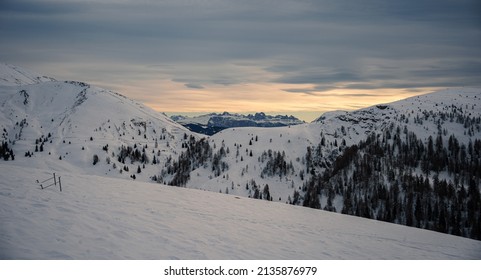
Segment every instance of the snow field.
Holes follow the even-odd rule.
[[[0,214],[1,220],[0,241],[0,258],[5,259],[481,259],[481,242],[449,235],[312,209],[209,192],[110,178],[70,173],[56,174],[62,177],[63,193],[53,187],[42,190],[34,181],[51,176],[50,171],[3,164],[0,179]]]

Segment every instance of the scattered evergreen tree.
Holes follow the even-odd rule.
[[[94,154],[93,157],[93,165],[95,165],[99,162],[99,158],[97,154]]]

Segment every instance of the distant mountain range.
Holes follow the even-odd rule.
[[[292,116],[282,115],[278,115],[274,116],[268,115],[262,112],[258,113],[245,115],[241,114],[234,114],[226,112],[220,114],[216,113],[207,114],[194,117],[190,117],[178,115],[171,116],[171,119],[181,124],[185,127],[194,132],[195,132],[207,135],[212,135],[227,128],[240,127],[278,127],[302,124],[304,122],[291,115]]]

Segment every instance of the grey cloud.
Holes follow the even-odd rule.
[[[205,88],[201,85],[189,83],[185,83],[187,84],[183,84],[188,88],[195,89],[203,89]]]
[[[458,87],[466,85],[458,82],[448,81],[450,80],[442,81],[436,81],[428,80],[423,82],[394,82],[372,83],[353,84],[334,86],[331,87],[327,86],[318,86],[310,88],[305,89],[299,88],[284,89],[284,91],[294,93],[301,93],[310,95],[314,95],[331,96],[325,93],[333,89],[350,89],[365,90],[388,89],[406,89],[410,91],[418,91],[423,88],[446,87]],[[335,94],[336,96],[340,95],[345,96],[359,97],[364,96],[380,96],[377,92],[376,94],[354,93],[344,93],[342,94]],[[477,86],[481,86],[481,83],[478,83]]]
[[[324,87],[326,88],[314,87],[316,88],[306,89],[284,89],[285,92],[298,93],[300,93],[310,95],[328,97],[333,96],[354,97],[367,97],[384,96],[388,96],[377,93],[370,94],[368,93],[328,93],[327,91],[334,89],[344,88],[346,87]]]
[[[180,83],[184,83],[185,86],[189,88],[201,89],[205,88],[204,84],[209,84],[227,86],[237,84],[242,82],[242,79],[236,76],[241,76],[241,78],[244,73],[234,72],[229,75],[225,73],[219,73],[226,69],[213,69],[212,72],[206,73],[200,70],[195,70],[191,69],[187,70],[182,67],[181,68],[177,67],[179,68],[173,71],[174,75],[178,77],[171,80]]]
[[[352,22],[377,22],[381,21],[388,22],[397,22],[414,21],[420,23],[434,23],[446,26],[463,26],[475,24],[481,24],[479,16],[481,12],[481,3],[476,0],[447,0],[443,1],[435,0],[411,0],[397,1],[369,0],[359,1],[339,0],[326,5],[326,1],[311,1],[312,8],[308,14],[311,18],[326,17],[342,19],[343,20],[348,19]]]
[[[322,73],[325,71],[319,70],[318,72],[314,71],[306,73],[286,74],[283,77],[272,80],[278,83],[301,84],[310,84],[327,83],[325,82],[333,83],[345,81],[357,81],[362,79],[357,74],[350,72],[340,72]]]
[[[291,89],[283,89],[283,91],[291,93],[301,93],[303,94],[316,96],[319,95],[318,92],[312,89],[301,89],[293,88]]]
[[[408,71],[414,76],[419,76],[429,78],[443,77],[462,78],[467,78],[471,77],[477,79],[477,80],[481,79],[481,60],[477,61],[440,61],[439,63],[423,69],[419,69]]]
[[[347,89],[402,89],[421,88],[444,87],[451,87],[462,86],[459,84],[454,82],[444,81],[427,81],[423,82],[385,82],[381,83],[363,84],[349,84],[340,88]]]

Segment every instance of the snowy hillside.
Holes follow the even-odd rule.
[[[158,172],[157,163],[165,162],[168,157],[175,156],[180,149],[181,141],[185,133],[193,134],[186,129],[162,114],[144,106],[117,93],[98,88],[82,82],[65,81],[48,81],[25,85],[0,85],[0,119],[1,141],[12,149],[16,160],[27,166],[46,167],[56,170],[73,169],[80,173],[104,175],[122,178],[128,178],[134,174],[140,179],[147,181]],[[144,173],[137,172],[139,166]],[[8,76],[8,71],[0,76]]]
[[[234,114],[226,112],[220,114],[214,113],[193,117],[189,117],[176,115],[170,118],[195,132],[208,135],[212,135],[227,128],[242,127],[279,127],[302,124],[304,122],[292,116],[286,116],[279,115],[273,116],[262,113],[248,114],[250,115]]]
[[[314,175],[309,178],[303,204],[312,207],[412,226],[479,239],[481,239],[481,199],[480,195],[481,175],[481,89],[455,89],[415,97],[384,105],[378,105],[365,109],[332,117],[321,121],[321,123],[344,121],[355,123],[364,123],[367,128],[372,130],[368,137],[361,140],[358,144],[346,147],[331,165],[323,170],[319,168],[318,159],[314,158],[308,165]],[[309,194],[317,191],[321,200],[319,204],[317,197]],[[314,150],[323,149],[322,144]]]
[[[428,231],[301,207],[199,191],[97,176],[75,174],[68,172],[58,173],[62,180],[63,192],[53,187],[42,190],[34,181],[51,177],[50,170],[33,169],[1,163],[0,188],[0,259],[7,259],[477,259],[481,258],[481,242]]]

